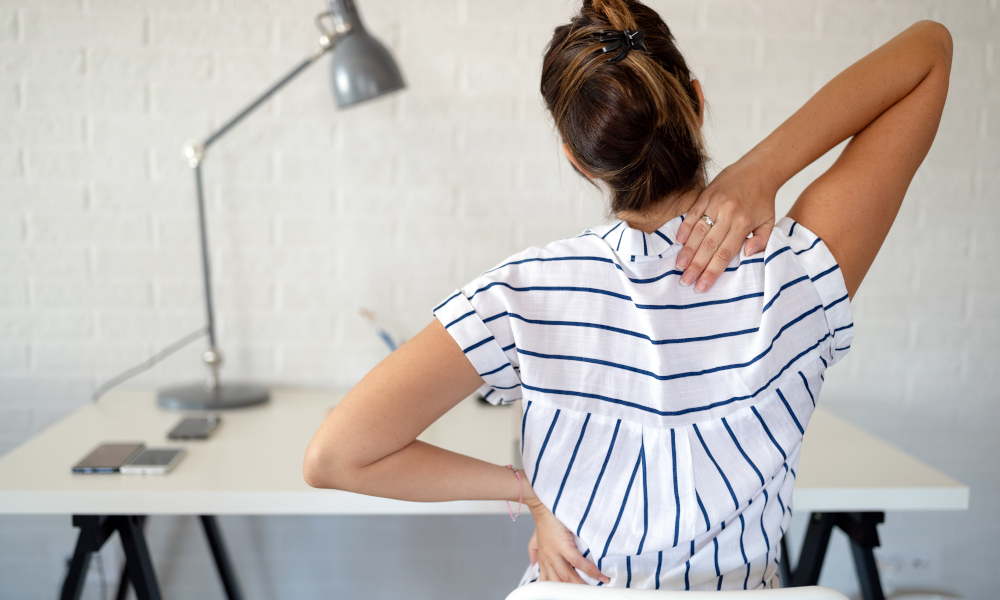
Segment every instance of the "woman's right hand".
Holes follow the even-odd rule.
[[[781,184],[763,159],[758,158],[751,152],[722,171],[702,192],[678,230],[677,240],[686,245],[678,255],[677,268],[684,271],[680,281],[682,285],[690,285],[696,281],[696,291],[703,292],[710,288],[746,243],[746,255],[750,256],[764,250],[775,223],[775,196]],[[701,217],[706,214],[715,222],[711,226]],[[753,238],[746,240],[752,231]]]
[[[551,581],[586,584],[576,571],[578,570],[597,580],[606,584],[610,583],[610,578],[601,573],[595,564],[585,558],[576,547],[573,533],[560,522],[551,511],[534,496],[531,501],[526,501],[535,521],[536,528],[528,546],[529,557],[532,563],[538,563],[539,571],[539,581]]]
[[[929,150],[938,128],[948,91],[953,49],[952,36],[942,24],[922,20],[843,71],[744,157],[723,171],[703,192],[678,231],[676,239],[686,247],[679,253],[677,268],[685,271],[680,282],[689,285],[697,280],[696,291],[707,290],[746,241],[748,256],[762,250],[774,224],[774,197],[783,183],[848,138],[852,139],[829,169],[804,190],[788,215],[823,240],[841,268],[849,297],[854,295],[889,232],[911,180]],[[712,227],[700,219],[705,213],[716,223]],[[745,240],[751,230],[755,238]]]

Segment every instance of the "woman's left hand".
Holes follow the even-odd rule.
[[[775,223],[775,198],[779,185],[767,165],[755,158],[752,152],[722,171],[701,193],[677,232],[677,241],[686,245],[678,255],[677,268],[684,271],[680,281],[685,286],[697,282],[695,290],[702,293],[711,287],[746,243],[745,255],[750,256],[764,250]],[[706,214],[715,222],[712,226],[701,217]],[[754,238],[747,240],[751,232]]]
[[[599,581],[610,584],[610,579],[599,571],[596,565],[585,558],[576,547],[573,533],[544,505],[536,498],[527,503],[535,520],[536,529],[528,545],[529,558],[533,564],[537,562],[539,567],[539,580],[586,584],[576,571],[578,570]]]

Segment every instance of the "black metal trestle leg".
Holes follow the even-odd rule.
[[[845,513],[838,515],[837,525],[847,533],[851,540],[852,553],[860,585],[862,600],[885,600],[874,556],[873,549],[880,545],[876,526],[884,521],[884,513]]]
[[[857,543],[852,541],[852,551],[860,584],[862,598],[865,600],[884,600],[884,596],[872,548],[863,548]]]
[[[100,540],[100,530],[94,532],[94,528],[98,528],[101,524],[97,521],[85,527],[77,524],[74,517],[74,524],[81,529],[64,583],[61,592],[61,600],[79,600],[93,552],[101,546],[106,538]]]
[[[230,563],[227,551],[215,517],[211,515],[202,515],[200,518],[214,558],[219,575],[229,600],[241,600],[242,597],[235,574]]]
[[[126,556],[126,572],[139,600],[161,600],[161,595],[143,532],[141,517],[129,516],[114,517]]]
[[[790,561],[786,540],[786,536],[782,536],[780,543],[781,560],[778,566],[778,573],[781,587],[786,588],[792,586],[791,580]]]
[[[873,549],[879,545],[877,525],[884,521],[884,513],[876,512],[863,513],[812,513],[798,563],[790,575],[791,587],[817,585],[833,527],[838,527],[849,536],[863,600],[885,600],[874,556]]]
[[[73,523],[80,531],[72,560],[61,591],[61,600],[79,600],[93,553],[99,551],[110,536],[117,530],[126,556],[126,562],[120,578],[116,595],[117,600],[125,600],[130,584],[135,589],[138,600],[158,600],[162,598],[143,530],[145,516],[73,516]],[[229,600],[241,600],[242,596],[224,544],[221,532],[214,516],[204,514],[201,519],[219,574]]]
[[[116,600],[126,600],[129,588],[128,567],[126,563],[122,568],[115,597]],[[146,517],[143,516],[138,517],[140,527],[144,527]]]
[[[123,566],[120,575],[117,590],[115,596],[115,600],[126,600],[129,587],[129,583],[127,571],[127,566]]]
[[[810,517],[809,524],[797,564],[791,575],[791,586],[796,587],[817,585],[830,538],[836,519],[836,515],[831,513],[813,513]]]
[[[126,556],[126,572],[135,589],[139,600],[162,600],[141,526],[143,517],[131,516],[104,516],[78,515],[73,517],[73,525],[80,529],[76,548],[61,593],[61,600],[78,600],[82,592],[88,567],[93,553],[99,551],[114,531],[118,530]]]

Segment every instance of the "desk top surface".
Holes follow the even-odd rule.
[[[267,405],[222,413],[222,424],[208,441],[168,441],[165,434],[182,418],[182,414],[157,408],[152,391],[117,391],[81,409],[0,458],[0,514],[504,514],[507,510],[503,502],[412,503],[307,487],[302,478],[301,466],[306,446],[326,414],[342,396],[343,392],[276,389]],[[804,441],[793,501],[799,511],[963,510],[968,507],[969,488],[893,446],[822,409],[814,414]],[[492,407],[468,398],[420,435],[422,440],[497,464],[517,463],[517,407]],[[142,441],[148,446],[184,446],[188,454],[170,474],[160,476],[72,474],[71,467],[100,443]]]

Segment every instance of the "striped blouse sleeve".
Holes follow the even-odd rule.
[[[502,306],[488,315],[480,315],[474,307],[466,293],[475,287],[474,282],[464,290],[457,290],[433,310],[435,316],[460,346],[486,384],[479,391],[490,404],[509,404],[521,398],[521,383],[517,370],[516,351],[507,313]],[[495,303],[489,294],[480,294],[476,300],[481,310],[490,310]]]
[[[810,278],[820,296],[832,339],[829,364],[833,364],[840,360],[850,349],[854,333],[853,317],[846,285],[838,263],[823,241],[815,234],[789,217],[784,217],[778,221],[777,228],[787,235],[789,247]]]

